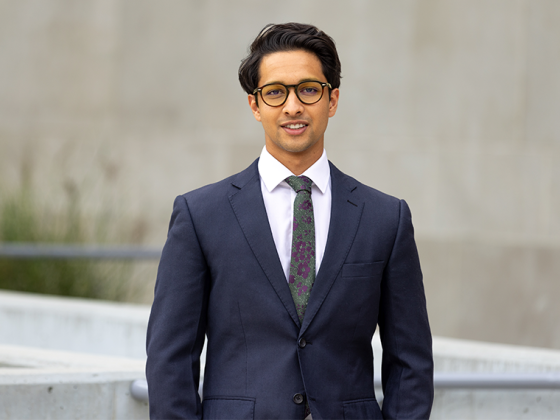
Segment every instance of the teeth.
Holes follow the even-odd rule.
[[[306,126],[303,124],[290,124],[285,126],[288,128],[293,129],[298,129]]]

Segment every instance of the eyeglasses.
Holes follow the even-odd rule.
[[[256,95],[260,91],[264,103],[272,107],[277,107],[283,105],[287,100],[289,93],[289,88],[295,88],[295,93],[299,100],[304,104],[311,105],[321,100],[326,85],[330,90],[333,87],[330,84],[317,81],[307,81],[294,85],[285,85],[281,83],[274,83],[263,86],[254,90],[252,94]]]

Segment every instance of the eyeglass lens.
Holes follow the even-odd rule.
[[[311,82],[304,82],[296,86],[295,91],[300,101],[306,104],[312,104],[317,102],[321,99],[323,92],[323,88],[321,84],[322,83],[310,81]],[[264,102],[270,106],[278,106],[284,103],[289,92],[288,88],[280,83],[263,87],[261,93]]]

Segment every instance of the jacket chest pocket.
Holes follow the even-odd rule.
[[[347,263],[343,265],[342,272],[342,279],[356,279],[377,278],[380,280],[382,276],[385,264],[385,261],[376,261],[378,262],[366,263]]]

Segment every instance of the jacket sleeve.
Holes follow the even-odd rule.
[[[150,419],[193,419],[202,417],[200,398],[198,394],[200,371],[200,356],[204,341],[206,325],[206,312],[208,297],[209,271],[197,237],[187,202],[184,196],[178,196],[175,201],[166,243],[163,250],[159,266],[155,288],[155,294],[147,331],[147,356],[146,373],[149,389]]]
[[[401,200],[399,222],[393,247],[383,276],[379,320],[380,335],[383,347],[382,370],[382,383],[384,395],[382,414],[387,419],[429,419],[433,400],[433,368],[432,341],[427,312],[425,296],[419,259],[415,242],[410,210],[406,202]]]

